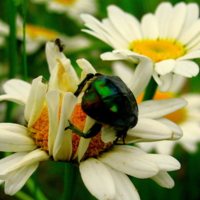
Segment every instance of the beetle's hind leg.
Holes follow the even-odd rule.
[[[66,127],[65,130],[70,129],[75,133],[81,136],[82,137],[87,138],[91,138],[95,136],[101,131],[102,125],[103,124],[96,123],[85,133],[84,133],[78,129],[70,122],[69,121],[70,125],[71,126]]]

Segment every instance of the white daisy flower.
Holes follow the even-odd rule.
[[[115,5],[108,6],[108,18],[104,19],[100,22],[89,14],[82,14],[81,17],[85,23],[86,26],[92,30],[82,30],[100,39],[115,49],[111,52],[104,53],[100,56],[104,60],[129,60],[137,64],[140,59],[141,55],[150,58],[154,64],[153,76],[159,87],[159,90],[163,92],[167,91],[170,87],[173,78],[173,74],[178,74],[187,77],[192,77],[197,75],[199,71],[199,68],[197,64],[190,60],[200,57],[200,38],[199,34],[200,30],[199,15],[199,9],[197,4],[193,3],[186,4],[181,2],[173,6],[168,2],[162,2],[157,8],[154,14],[149,13],[144,15],[140,22],[132,15],[123,11]]]
[[[69,129],[65,130],[69,125],[69,119],[74,126],[86,133],[96,121],[84,113],[81,107],[81,97],[76,98],[73,94],[77,88],[79,80],[70,62],[53,42],[48,42],[46,48],[47,58],[51,75],[49,85],[42,83],[42,76],[34,79],[32,85],[20,80],[10,80],[4,84],[4,89],[6,94],[0,96],[0,100],[10,100],[25,105],[24,115],[27,122],[26,126],[8,123],[0,123],[0,150],[7,152],[17,152],[9,156],[0,160],[0,177],[1,183],[5,182],[5,193],[12,195],[20,190],[30,176],[36,169],[40,161],[48,160],[50,156],[54,161],[72,162],[80,166],[80,172],[84,183],[92,195],[99,199],[135,199],[139,199],[138,193],[134,186],[125,174],[140,178],[151,178],[163,187],[171,188],[175,184],[167,172],[179,169],[181,164],[171,156],[165,155],[148,154],[140,149],[136,147],[115,144],[111,139],[113,135],[111,129],[103,128],[96,136],[86,139],[73,132]],[[180,128],[168,120],[162,120],[162,116],[172,112],[186,105],[184,100],[176,98],[172,99],[143,102],[139,106],[139,119],[137,125],[128,131],[125,140],[126,143],[140,141],[152,141],[166,139],[179,139],[182,135]],[[130,89],[138,96],[141,92],[141,88],[145,87],[147,83],[146,79],[150,79],[152,68],[145,59],[143,66],[147,72],[142,72],[137,69],[133,77],[135,84],[130,85]],[[84,59],[81,59],[76,62],[83,70],[81,76],[81,82],[88,73],[97,73],[89,62]]]
[[[161,99],[174,98],[179,96],[187,101],[188,105],[185,107],[170,114],[164,117],[168,119],[177,124],[181,128],[183,132],[183,136],[180,140],[170,141],[164,141],[143,143],[137,143],[137,147],[138,146],[147,152],[149,152],[155,149],[157,153],[166,154],[173,154],[173,151],[176,144],[180,144],[185,150],[192,153],[197,151],[198,146],[197,145],[200,140],[200,126],[199,122],[200,116],[200,95],[196,94],[188,93],[189,94],[178,95],[184,86],[186,81],[185,77],[179,75],[175,75],[172,85],[168,92],[164,93],[156,92],[154,98],[155,100]],[[124,81],[130,82],[131,76],[133,70],[128,67],[125,63],[119,61],[113,63],[113,68],[114,74],[118,75]],[[142,95],[137,100],[141,102]]]
[[[84,12],[90,13],[91,14],[95,14],[97,11],[97,4],[96,0],[32,0],[33,3],[45,3],[48,10],[51,11],[59,13],[64,13],[71,18],[77,20],[75,21],[81,22],[80,19],[79,15]]]
[[[86,38],[80,34],[78,35],[72,36],[68,36],[60,33],[54,30],[39,26],[27,23],[26,26],[26,53],[31,54],[38,50],[38,49],[48,41],[50,40],[54,40],[58,38],[60,39],[64,46],[63,51],[66,53],[71,53],[82,49],[90,46],[91,42]],[[17,39],[23,41],[23,21],[19,15],[17,17]],[[7,24],[0,21],[0,35],[1,33],[8,37],[9,31],[9,27]]]

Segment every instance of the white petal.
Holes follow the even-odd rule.
[[[165,92],[169,90],[171,86],[173,79],[173,74],[171,73],[167,73],[169,74],[162,75],[161,74],[160,79],[162,83],[158,86],[158,90],[161,92]]]
[[[125,152],[114,152],[116,151],[113,152],[103,153],[98,159],[102,162],[107,164],[117,170],[132,176],[139,178],[148,178],[153,176],[157,174],[159,170],[158,166],[155,164],[151,162],[134,155],[133,153]]]
[[[167,172],[160,172],[155,176],[150,178],[153,180],[158,184],[163,187],[168,188],[173,188],[174,186],[174,182],[172,178],[171,178]]]
[[[178,37],[181,31],[182,27],[184,23],[186,12],[186,4],[183,2],[179,2],[181,3],[177,3],[174,7],[173,12],[171,16],[170,24],[170,28],[168,33],[168,37],[174,39]]]
[[[156,100],[145,101],[139,104],[138,103],[140,117],[151,118],[159,118],[175,111],[187,105],[187,103],[184,99],[178,98],[170,98],[172,99]]]
[[[6,177],[10,173],[21,168],[25,167],[25,166],[34,164],[39,162],[42,161],[49,159],[49,157],[46,152],[39,149],[37,149],[33,151],[23,157],[20,161],[16,163],[11,166],[10,166],[3,171],[0,172],[0,174],[1,180],[4,176]]]
[[[148,14],[144,15],[141,21],[141,26],[144,39],[157,39],[159,35],[158,24],[156,17],[152,14]]]
[[[0,95],[0,101],[11,101],[21,105],[25,105],[26,103],[26,101],[24,99],[20,98],[10,95],[4,94],[6,95]]]
[[[87,60],[83,59],[79,59],[78,58],[77,63],[82,70],[81,76],[81,80],[83,80],[86,76],[86,75],[90,73],[95,74],[96,72],[96,71],[93,67]]]
[[[167,34],[169,29],[170,23],[169,24],[170,20],[170,17],[168,16],[171,16],[172,12],[173,11],[172,6],[170,2],[163,2],[161,3],[160,3],[156,9],[155,14],[156,18],[157,18],[159,30],[159,34],[160,38],[166,38],[167,36]]]
[[[174,70],[175,64],[175,60],[171,59],[167,60],[166,60],[156,63],[155,64],[155,71],[159,74],[164,75],[170,72],[172,72],[173,68]]]
[[[199,15],[199,8],[197,4],[195,3],[189,3],[187,6],[186,16],[185,19],[184,24],[182,28],[182,32],[183,34],[185,30],[186,30],[198,19]]]
[[[92,195],[101,200],[106,200],[113,199],[115,195],[115,188],[113,179],[110,173],[104,164],[102,164],[99,160],[92,158],[90,158],[85,161],[80,163],[80,170],[81,176],[85,185]]]
[[[148,161],[150,161],[158,165],[161,171],[172,171],[180,169],[180,164],[176,159],[169,155],[153,154],[139,154],[141,155],[136,155],[139,157]]]
[[[116,132],[113,130],[103,127],[102,126],[101,139],[104,143],[113,142],[116,138]]]
[[[153,65],[151,61],[147,59],[143,58],[145,59],[141,59],[141,61],[136,68],[136,69],[132,77],[130,83],[129,81],[128,86],[131,90],[136,98],[144,91],[146,87],[149,82],[152,75],[153,69]]]
[[[124,56],[120,54],[118,54],[111,52],[107,52],[100,55],[100,56],[102,60],[127,60],[129,59]]]
[[[40,115],[42,111],[44,103],[46,90],[47,90],[47,85],[43,83],[42,82],[42,78],[41,76],[33,80],[32,86],[30,91],[29,95],[25,109],[25,118],[28,122],[28,127],[32,126],[38,118]]]
[[[58,90],[51,90],[47,92],[46,97],[47,102],[48,106],[49,125],[48,138],[48,145],[49,155],[51,156],[52,154],[54,143],[57,134],[58,128],[59,118],[58,120],[59,113],[59,109],[60,101],[59,103],[60,98]]]
[[[184,86],[185,86],[187,79],[186,77],[176,74],[173,74],[173,81],[171,86],[169,90],[173,93],[179,93]]]
[[[21,103],[26,104],[30,90],[31,86],[30,84],[24,81],[15,79],[12,79],[8,81],[3,85],[4,90],[8,95],[9,96],[16,99],[18,101],[23,102]],[[1,95],[0,97],[1,99]]]
[[[127,40],[127,42],[130,42],[136,38],[134,37],[131,28],[130,30],[130,25],[128,20],[127,22],[127,14],[124,12],[118,7],[114,5],[110,5],[112,6],[108,6],[108,15],[111,22],[119,33],[121,34],[123,38]],[[133,22],[132,20],[131,22]]]
[[[108,166],[106,166],[108,169],[113,178],[115,184],[116,192],[114,200],[140,200],[140,198],[136,188],[134,186],[130,180],[125,174],[114,169]]]
[[[35,149],[37,147],[33,139],[27,135],[28,136],[26,136],[12,132],[6,130],[0,129],[0,151],[9,152],[29,151]]]
[[[172,130],[167,126],[162,123],[158,122],[158,121],[146,118],[139,118],[139,120],[137,124],[134,128],[129,130],[127,134],[130,136],[144,139],[159,140],[164,139],[168,139],[172,137]]]
[[[80,162],[84,155],[87,150],[91,140],[91,138],[86,139],[86,138],[81,137],[78,147],[77,153],[78,157],[78,162]],[[84,128],[83,133],[87,133],[88,130],[93,126],[96,121],[90,117],[88,115],[86,118],[86,122]]]
[[[53,154],[54,160],[68,160],[71,158],[72,148],[72,130],[68,129],[69,130],[65,130],[66,127],[69,126],[69,120],[72,113],[76,104],[76,98],[72,93],[68,92],[69,93],[65,93],[62,103],[61,114],[58,130],[56,138],[53,149]]]
[[[17,171],[15,171],[11,178],[5,181],[5,193],[9,195],[13,195],[17,192],[23,187],[27,180],[33,173],[37,168],[39,164],[39,162],[28,166],[24,167],[21,169]]]
[[[188,53],[185,55],[177,59],[177,61],[186,60],[191,59],[200,58],[200,50],[196,50],[198,51],[193,51],[189,53]]]
[[[19,153],[15,153],[4,158],[0,160],[0,175],[1,173],[1,172],[13,165],[14,165],[22,160],[29,152],[17,152]]]
[[[125,84],[126,82],[127,86],[130,81],[134,72],[134,70],[129,67],[128,68],[128,64],[124,62],[116,61],[117,62],[113,62],[112,67],[114,74],[115,75],[119,76],[123,81]]]
[[[166,125],[171,129],[173,133],[171,138],[169,139],[172,140],[176,140],[181,138],[183,134],[183,133],[180,127],[175,123],[165,118],[158,118],[160,119],[156,119],[160,122],[161,122]]]
[[[174,69],[173,72],[183,76],[190,77],[196,76],[199,72],[199,67],[195,62],[191,61],[178,61],[178,63],[177,61]]]
[[[26,127],[22,125],[10,123],[0,123],[0,129],[6,130],[8,131],[22,135],[27,136],[29,135],[27,127]]]
[[[60,59],[65,58],[65,55],[61,52],[59,51],[58,46],[54,43],[56,42],[48,41],[46,44],[46,49],[45,49],[47,61],[50,73],[52,73],[54,69],[57,64],[57,60],[58,58]]]
[[[191,25],[184,33],[184,35],[183,33],[179,39],[179,41],[183,43],[183,44],[187,44],[195,38],[199,34],[200,30],[200,19],[199,19]]]

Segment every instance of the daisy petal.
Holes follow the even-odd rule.
[[[172,7],[171,3],[167,2],[163,2],[159,4],[155,12],[155,15],[157,19],[158,23],[159,30],[159,34],[160,38],[164,38],[167,37],[168,29],[170,24],[169,23],[171,14],[173,10],[172,11]]]
[[[158,25],[156,17],[152,14],[147,14],[145,15],[144,15],[141,22],[141,26],[143,34],[144,39],[157,39],[159,35]]]
[[[21,98],[19,98],[15,96],[4,94],[6,95],[0,95],[0,101],[11,101],[16,103],[20,105],[25,105],[26,104],[26,100]]]
[[[43,103],[45,99],[45,96],[47,88],[47,84],[42,83],[42,76],[39,77],[33,80],[32,86],[30,91],[29,95],[25,109],[24,116],[25,114],[25,118],[28,122],[28,127],[32,126],[38,118],[40,115],[43,108]],[[38,102],[42,102],[39,104],[38,103]]]
[[[180,127],[175,123],[165,118],[158,118],[160,119],[156,119],[160,122],[161,122],[166,125],[171,129],[173,133],[171,138],[169,139],[172,140],[176,140],[181,138],[183,134],[183,133]]]
[[[138,193],[136,189],[130,180],[125,174],[115,170],[112,168],[108,166],[106,166],[108,169],[113,178],[115,185],[116,191],[115,198],[113,199],[118,200],[140,200],[139,194]]]
[[[15,98],[19,101],[20,101],[24,104],[26,104],[30,90],[31,86],[30,84],[24,81],[15,79],[10,79],[12,80],[7,81],[3,86],[5,92],[11,97]]]
[[[169,74],[162,75],[161,74],[160,79],[162,83],[158,86],[158,90],[162,92],[166,92],[171,87],[173,80],[173,74],[171,73],[167,73]]]
[[[191,59],[200,58],[200,50],[196,50],[198,51],[194,51],[190,52],[183,56],[177,59],[177,61],[186,60]]]
[[[161,171],[172,171],[180,169],[180,164],[176,159],[169,155],[153,154],[139,154],[141,155],[136,155],[139,157],[148,161],[150,161],[158,165]]]
[[[192,61],[180,61],[176,62],[176,65],[173,71],[173,72],[183,76],[190,77],[196,76],[199,72],[199,66],[195,63]]]
[[[77,98],[76,100],[76,98],[72,93],[68,92],[69,93],[65,93],[62,103],[61,114],[60,118],[59,125],[56,138],[53,149],[53,154],[54,160],[67,160],[71,158],[72,148],[72,130],[69,129],[65,130],[66,127],[69,126],[69,120],[75,106]]]
[[[130,136],[145,139],[158,140],[171,138],[172,137],[172,133],[171,129],[167,127],[167,126],[160,122],[159,122],[156,120],[145,118],[139,118],[139,120],[137,124],[134,128],[129,130],[127,134],[128,138]]]
[[[102,164],[99,160],[92,158],[90,158],[85,161],[80,163],[80,171],[82,179],[85,185],[92,195],[96,197],[98,199],[105,200],[109,199],[113,199],[115,195],[115,188],[114,184],[113,179],[109,171],[103,163]]]
[[[102,60],[127,60],[129,59],[120,54],[118,54],[111,52],[107,52],[100,55],[100,56]]]
[[[52,73],[54,69],[57,64],[57,60],[58,58],[61,59],[65,58],[65,55],[61,52],[59,51],[58,47],[55,43],[55,42],[48,41],[46,44],[46,49],[45,49],[47,61],[50,73]]]
[[[37,149],[33,151],[24,156],[20,161],[10,166],[4,170],[0,172],[0,178],[2,179],[8,175],[12,172],[19,169],[25,167],[23,166],[31,165],[37,163],[41,161],[48,160],[49,158],[49,157],[46,152],[39,149]]]
[[[14,152],[25,151],[29,151],[35,149],[37,147],[33,139],[27,136],[26,136],[12,132],[6,130],[0,129],[0,151],[7,152]],[[12,142],[15,141],[14,143]]]
[[[46,97],[47,102],[48,106],[49,120],[49,124],[48,141],[48,145],[49,155],[52,155],[53,150],[54,142],[55,141],[58,129],[58,125],[59,121],[58,117],[59,115],[59,94],[58,90],[51,90],[47,92]]]
[[[26,127],[22,125],[10,123],[0,123],[0,129],[5,130],[18,134],[26,136],[30,135],[28,133],[28,131],[27,127]]]
[[[174,186],[174,182],[172,178],[171,178],[167,172],[160,172],[155,176],[150,178],[153,180],[158,184],[163,187],[168,188],[173,188]]]
[[[174,7],[173,12],[171,16],[170,24],[170,28],[168,33],[168,37],[171,38],[177,38],[179,35],[181,30],[184,23],[186,12],[186,4],[183,2],[179,2],[181,3],[177,3]]]
[[[90,73],[95,74],[96,72],[96,71],[93,67],[87,60],[83,59],[79,59],[78,58],[77,63],[82,70],[81,77],[81,82],[86,76],[86,75]]]
[[[145,159],[140,158],[140,156],[136,156],[132,153],[123,152],[114,152],[105,153],[101,155],[98,159],[102,162],[105,163],[110,166],[117,170],[132,176],[139,178],[148,178],[153,176],[157,174],[159,170],[159,168],[155,163],[148,161]]]
[[[34,164],[21,168],[23,169],[18,170],[13,173],[11,178],[5,181],[5,193],[9,195],[13,195],[19,191],[24,185],[28,179],[33,173],[37,168],[39,164],[39,162]]]
[[[173,68],[174,70],[175,64],[175,60],[171,59],[167,60],[166,60],[156,63],[155,64],[155,70],[158,74],[163,75],[168,74],[166,73],[172,72]]]
[[[130,83],[129,81],[128,86],[133,93],[136,98],[143,92],[149,82],[152,75],[153,70],[152,63],[151,61],[146,59],[142,59],[140,63],[138,65],[132,77]]]
[[[178,98],[170,98],[172,99],[156,100],[145,101],[139,104],[138,105],[140,113],[140,117],[147,118],[159,118],[175,111],[187,105],[187,103],[184,99]]]

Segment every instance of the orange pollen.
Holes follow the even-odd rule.
[[[165,116],[164,117],[168,119],[177,124],[180,124],[186,120],[187,116],[187,111],[184,106],[184,108],[182,108],[176,111]],[[166,99],[170,98],[174,98],[176,97],[174,93],[168,92],[162,93],[158,91],[156,91],[156,92],[153,99],[156,100]],[[144,94],[141,94],[137,99],[137,103],[141,103],[143,98]]]
[[[43,110],[40,116],[33,126],[29,128],[29,131],[31,136],[35,141],[36,145],[42,149],[48,152],[48,135],[49,125],[48,114],[48,110],[47,106],[44,106]],[[112,146],[112,143],[104,143],[101,139],[101,132],[99,132],[95,137],[91,138],[91,140],[88,148],[84,156],[83,155],[83,159],[85,159],[89,157],[95,157],[97,156],[111,146]],[[84,113],[81,107],[81,104],[77,104],[72,114],[71,119],[72,124],[81,131],[83,131],[85,124],[87,115]],[[72,155],[71,157],[72,159],[77,151],[79,143],[81,136],[73,132],[72,137]]]

